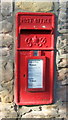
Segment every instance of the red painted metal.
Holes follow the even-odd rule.
[[[15,51],[16,55],[15,64],[15,86],[14,95],[15,103],[19,105],[31,105],[46,104],[50,104],[52,103],[54,98],[53,99],[54,87],[54,31],[55,25],[54,20],[54,14],[50,13],[28,13],[20,12],[16,14],[16,46]],[[43,82],[43,87],[41,88],[28,88],[28,61],[31,60],[40,60],[40,58],[43,62]],[[38,54],[35,57],[34,55],[34,51],[36,51],[36,49]]]

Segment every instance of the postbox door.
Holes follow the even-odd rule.
[[[53,76],[54,72],[54,51],[42,51],[42,56],[37,58],[36,58],[32,56],[31,58],[31,53],[29,53],[33,51],[28,52],[30,51],[16,51],[19,53],[17,53],[19,57],[18,57],[19,59],[18,60],[20,61],[20,65],[18,61],[17,68],[18,68],[17,71],[17,85],[18,83],[17,87],[18,91],[17,95],[17,99],[15,100],[19,100],[15,102],[17,102],[17,104],[21,105],[25,105],[40,104],[48,104],[53,102],[53,84],[54,74]],[[31,76],[30,76],[28,78],[29,73],[27,72],[30,72],[29,67],[29,63],[28,61],[31,60],[41,60],[43,61],[42,66],[40,62],[40,64],[41,66],[40,65],[41,68],[38,72],[42,71],[40,72],[42,73],[39,73],[41,78],[39,78],[39,75],[38,77],[39,79],[36,79],[36,74],[34,73],[35,76],[33,76],[31,77],[34,77],[33,80],[38,80],[36,81],[35,82],[35,83],[29,80]],[[28,82],[34,85],[31,88],[30,86],[29,84],[28,86]],[[37,87],[40,82],[40,88]],[[34,64],[38,64],[39,63],[34,62],[36,63]],[[37,65],[36,65],[37,69],[38,69]],[[33,68],[34,70],[36,69],[34,68]],[[33,73],[32,71],[31,74]],[[30,69],[32,69],[31,67]]]

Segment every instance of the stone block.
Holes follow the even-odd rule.
[[[60,8],[68,8],[68,4],[67,0],[61,0],[60,4]]]
[[[68,53],[68,46],[63,46],[60,50],[60,55],[63,54],[64,54]]]
[[[14,87],[13,84],[14,86],[13,80],[6,82],[5,81],[1,82],[1,87],[0,91],[4,91],[2,90],[7,89],[10,94],[11,90],[12,92]]]
[[[7,33],[12,31],[12,23],[8,22],[7,18],[6,20],[1,21],[0,24],[0,33]]]
[[[67,107],[68,105],[65,104],[67,103],[63,102],[61,103],[63,104],[59,104],[58,108],[59,118],[66,118],[67,110],[66,109],[66,105]]]
[[[66,19],[64,18],[68,19],[68,14],[65,12],[60,11],[59,13],[59,17],[57,17],[61,20],[62,19]]]
[[[59,70],[58,71],[58,80],[66,80],[68,75],[68,72],[67,68],[63,68]]]
[[[58,16],[59,10],[59,3],[58,2],[54,2],[54,12],[56,15],[57,16]]]
[[[0,48],[0,56],[5,56],[9,54],[9,48],[5,47],[6,48]]]
[[[5,1],[3,0],[1,2],[1,12],[2,16],[6,16],[11,15],[12,11],[12,6],[13,8],[12,4],[12,0]]]
[[[68,85],[68,77],[67,75],[66,79],[61,82],[61,85]]]
[[[28,113],[24,115],[23,114],[21,118],[50,118],[57,117],[54,115],[58,114],[56,112],[56,110],[54,111],[50,112],[52,111],[47,112],[45,111],[33,111]]]
[[[20,116],[23,115],[23,116],[28,113],[32,111],[40,111],[39,106],[32,106],[34,107],[29,106],[31,107],[23,106],[22,107],[18,109],[19,114],[20,112]]]
[[[11,92],[6,89],[2,90],[4,91],[0,91],[0,98],[1,102],[6,103],[12,103],[13,101],[13,91]]]
[[[67,33],[68,33],[68,27],[67,29],[63,28],[62,30],[61,28],[59,29],[58,30],[59,33],[64,33],[62,34]]]
[[[13,45],[14,41],[13,43],[13,37],[11,35],[7,34],[0,34],[0,44],[1,42],[0,47],[8,47],[8,48]]]
[[[6,61],[8,62],[4,64],[4,67],[2,64],[2,74],[1,72],[2,76],[2,83],[6,82],[5,83],[8,81],[11,81],[13,78],[13,61]]]
[[[52,11],[53,9],[53,3],[51,2],[41,2],[43,3],[39,2],[34,2],[33,5],[33,11],[36,12],[43,12]]]
[[[59,36],[57,38],[56,48],[59,49],[60,49],[61,45],[62,38],[63,37]]]
[[[18,109],[19,115],[23,118],[28,118],[26,117],[31,118],[46,118],[57,117],[58,115],[57,109],[57,105],[56,104],[52,105],[43,105],[30,107],[22,106],[23,107]]]
[[[42,110],[44,113],[44,114],[47,118],[58,117],[58,111],[57,113],[58,109],[57,111],[57,105],[55,104],[53,105],[44,105],[42,106]]]
[[[63,36],[58,36],[57,39],[56,47],[58,50],[62,49],[68,45],[68,40],[66,39],[68,39],[66,35],[66,38],[63,34]]]
[[[21,118],[45,118],[44,112],[40,111],[33,111],[28,113],[24,115],[23,114]]]
[[[7,118],[13,118],[17,118],[17,113],[14,109],[14,103],[4,103],[0,102],[0,120],[4,119],[5,117],[5,120],[7,120]],[[14,119],[14,120],[15,120],[16,119]]]
[[[4,20],[3,19],[0,11],[0,21]]]
[[[68,22],[68,13],[67,15],[68,7],[68,3],[66,2],[61,2],[60,6],[59,17],[58,17],[60,21],[61,21],[65,22],[63,23]],[[61,29],[60,32],[62,33]],[[62,31],[65,32],[65,30]],[[68,30],[67,29],[67,31],[68,31]]]
[[[62,39],[63,37],[63,41],[65,38],[67,43],[68,35],[68,34],[63,34]]]
[[[6,103],[14,101],[13,100],[13,61],[7,60],[9,61],[5,61],[0,67],[0,77],[1,75],[0,83],[1,87],[0,85],[0,98],[2,102],[6,102]],[[5,53],[4,54],[5,56]]]
[[[16,10],[21,9],[27,11],[39,12],[43,12],[52,11],[54,8],[53,9],[54,5],[53,7],[53,2],[16,2]]]
[[[62,59],[63,58],[68,58],[68,54],[67,53],[65,54],[60,54],[60,58]]]
[[[62,12],[67,13],[68,11],[68,9],[66,7],[65,5],[65,7],[61,7],[60,10]]]
[[[65,29],[67,30],[68,28],[68,23],[63,23],[62,25],[62,23],[58,25],[58,29],[59,31]]]
[[[68,86],[60,86],[60,84],[58,88],[57,86],[57,100],[60,100],[62,102],[67,102],[68,100],[68,96],[67,98],[68,93],[67,89],[68,91]]]
[[[68,65],[68,58],[62,58],[64,59],[59,59],[62,61],[58,63],[58,67],[62,68],[63,67],[67,67]]]
[[[61,43],[61,48],[63,48],[63,47],[68,45],[68,40],[66,39],[64,39]]]
[[[1,81],[0,90],[0,101],[4,103],[12,103],[14,98],[13,95],[14,97],[13,92],[13,80],[12,80],[8,82],[3,81],[2,83]]]

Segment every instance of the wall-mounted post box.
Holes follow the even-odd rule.
[[[20,12],[16,14],[16,53],[15,68],[16,66],[15,73],[15,100],[16,104],[21,105],[32,105],[45,104],[49,104],[53,102],[54,84],[53,86],[54,76],[54,14],[50,13],[28,13]]]

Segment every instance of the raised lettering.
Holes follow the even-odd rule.
[[[37,19],[33,18],[35,19],[27,18],[23,18],[21,17],[20,21],[21,25],[23,23],[41,23],[39,24],[43,23],[41,24],[46,23],[51,23],[51,19],[49,18],[44,19],[36,18]]]

